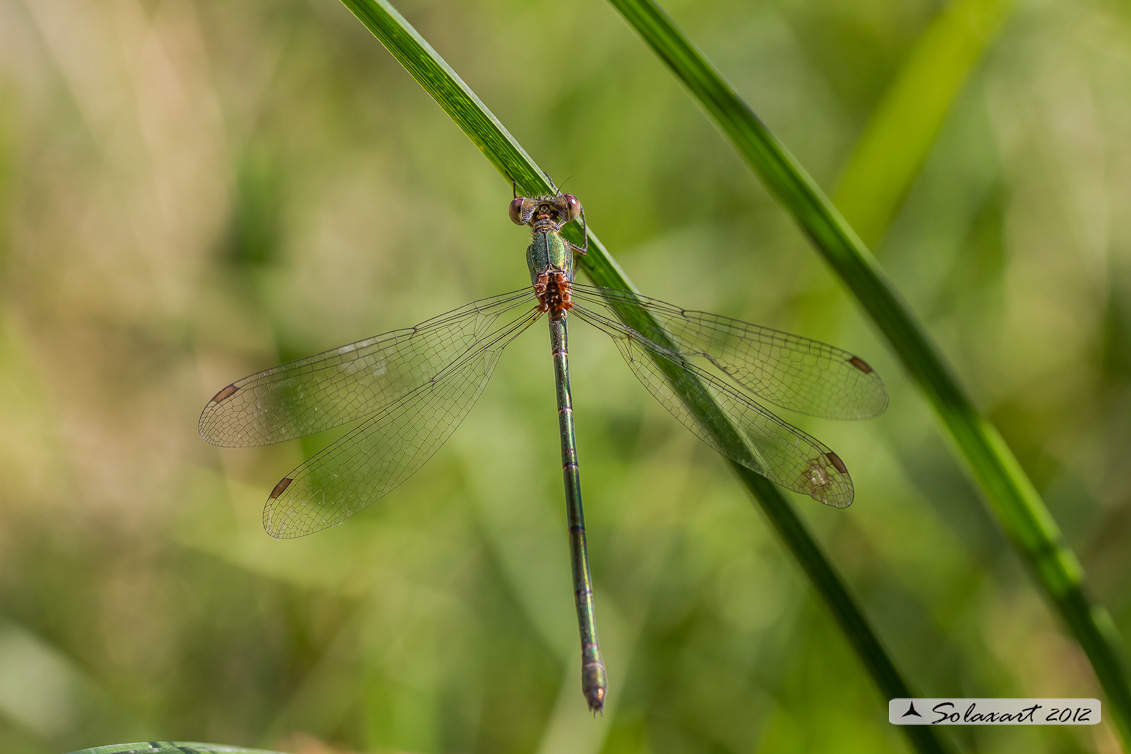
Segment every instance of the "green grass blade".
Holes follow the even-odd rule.
[[[834,204],[866,243],[874,245],[881,239],[938,135],[956,97],[1014,6],[1016,0],[957,0],[944,9],[921,37],[878,106],[847,161],[834,196]]]
[[[347,6],[444,109],[503,175],[515,180],[527,192],[545,192],[551,189],[541,170],[447,64],[386,1],[380,0],[341,0]],[[783,540],[847,635],[883,695],[890,697],[913,695],[855,601],[797,514],[771,483],[738,466],[740,478],[761,505]],[[580,262],[596,285],[636,290],[590,229],[588,254]],[[904,730],[919,751],[946,751],[932,728],[908,726]],[[713,416],[715,424],[724,424],[712,402],[689,395],[683,396],[700,416]],[[646,332],[661,332],[658,324],[634,321],[634,326],[647,328]],[[566,229],[574,242],[580,242],[580,230],[573,224]],[[680,383],[693,392],[696,386],[684,379]]]
[[[276,752],[217,744],[173,741],[151,741],[135,743],[110,745],[76,751],[70,754],[280,754]]]
[[[1094,601],[1085,587],[1083,570],[1037,492],[997,430],[977,412],[938,350],[884,277],[865,245],[788,151],[726,83],[657,6],[645,0],[610,0],[637,32],[672,69],[774,195],[791,214],[863,306],[929,400],[981,488],[986,503],[1087,656],[1107,697],[1107,710],[1125,744],[1131,743],[1131,697],[1123,662],[1125,650],[1108,612]]]

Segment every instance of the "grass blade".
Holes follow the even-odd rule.
[[[1131,743],[1131,695],[1122,658],[1126,653],[1109,613],[1088,594],[1081,566],[1037,492],[997,430],[974,407],[936,347],[886,280],[868,249],[796,160],[654,3],[643,0],[609,0],[637,32],[670,67],[763,182],[769,191],[790,213],[862,305],[928,399],[978,483],[992,513],[1087,656],[1107,697],[1107,708],[1125,745]]]
[[[102,746],[74,752],[70,754],[278,754],[277,752],[224,745],[176,741],[150,741],[146,742]]]
[[[921,37],[880,103],[848,159],[834,195],[834,204],[866,243],[874,245],[880,240],[937,137],[957,95],[1014,6],[1015,0],[958,0],[945,8]]]
[[[440,105],[503,175],[514,180],[527,192],[547,192],[551,189],[542,171],[447,64],[385,0],[341,0],[347,6]],[[778,533],[848,637],[882,694],[888,697],[913,695],[844,583],[792,507],[770,482],[736,465],[741,480],[758,501]],[[590,229],[588,254],[580,262],[592,280],[600,286],[636,290]],[[908,726],[904,730],[918,750],[936,752],[947,750],[931,728]],[[715,415],[715,424],[724,423],[712,403],[685,396],[701,416]],[[573,224],[567,230],[573,241],[580,242],[580,230]],[[660,331],[659,325],[633,322],[634,326]]]

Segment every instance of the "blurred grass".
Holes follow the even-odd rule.
[[[265,750],[204,743],[177,741],[150,742],[116,745],[111,745],[86,749],[71,754],[277,754]]]
[[[1126,648],[1107,610],[1093,599],[1075,553],[1065,545],[1057,524],[998,430],[977,411],[942,355],[882,273],[866,246],[785,148],[650,0],[612,0],[629,22],[676,73],[772,193],[793,217],[873,320],[932,405],[961,457],[967,462],[992,513],[1087,656],[1105,694],[1105,710],[1126,745],[1131,739],[1131,698],[1125,661]],[[931,106],[911,105],[912,97],[897,90],[891,99],[908,101],[903,111],[934,110],[933,116],[900,118],[902,128],[924,127],[918,137],[907,138],[907,152],[895,158],[914,165],[913,153],[934,130],[929,124],[941,117],[947,94],[953,94],[981,45],[963,43],[967,24],[979,32],[1001,17],[1001,8],[975,14],[960,5],[950,8],[920,47],[924,54],[913,57],[901,85],[923,91],[941,79],[941,96],[919,98]],[[879,210],[894,203],[891,196],[872,197]],[[935,47],[965,50],[963,55],[932,52]],[[876,121],[882,126],[894,120],[894,116],[881,112]],[[887,160],[874,158],[876,173],[887,169]],[[924,76],[919,67],[929,68],[934,75]],[[897,696],[881,685],[886,696]]]
[[[838,182],[833,203],[865,245],[873,246],[880,240],[920,170],[957,98],[997,37],[998,32],[1014,8],[1015,0],[957,0],[942,10],[922,35],[899,69],[848,158]]]
[[[573,750],[898,750],[902,740],[873,715],[875,692],[770,535],[757,526],[718,459],[646,397],[602,338],[574,334],[575,392],[602,632],[619,706],[596,724],[577,708],[576,641],[568,584],[546,347],[538,336],[515,342],[473,414],[440,455],[384,505],[309,541],[279,544],[262,534],[258,515],[269,487],[306,452],[296,446],[218,454],[195,438],[195,414],[220,384],[279,360],[417,321],[478,296],[523,285],[523,233],[504,218],[510,195],[494,171],[340,5],[324,2],[7,3],[0,4],[0,472],[0,590],[7,661],[0,668],[0,749],[36,754],[117,741],[175,737],[291,751]],[[857,481],[858,503],[845,514],[798,506],[913,679],[938,693],[1091,696],[1100,694],[1079,650],[1046,610],[937,436],[924,406],[791,227],[655,60],[602,4],[561,7],[501,0],[482,4],[407,3],[401,8],[585,209],[641,288],[666,300],[798,331],[864,354],[890,383],[893,409],[876,423],[802,422],[843,455]],[[1121,6],[1021,4],[943,126],[877,251],[1043,495],[1123,634],[1128,627],[1126,446],[1128,421],[1128,197],[1128,16]],[[833,185],[883,96],[940,5],[672,4],[668,8],[822,185]],[[1091,729],[959,730],[962,750],[1118,751],[1109,727]],[[816,722],[804,712],[831,697],[839,706]]]
[[[552,193],[554,189],[544,178],[543,173],[450,67],[391,6],[378,0],[342,0],[452,118],[504,176],[518,182],[526,194]],[[795,511],[774,486],[737,462],[731,464],[813,586],[828,607],[884,698],[916,697],[895,666],[844,583]],[[701,383],[657,357],[656,364],[706,432],[733,457],[747,458],[750,464],[758,464]],[[577,260],[596,284],[621,290],[635,290],[589,226],[584,243],[589,252]],[[663,327],[644,312],[618,308],[615,301],[609,301],[626,324],[655,342],[671,346]],[[943,747],[932,728],[909,726],[899,730],[921,751],[943,751]],[[577,224],[566,229],[575,244],[583,243]]]

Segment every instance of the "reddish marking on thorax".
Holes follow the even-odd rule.
[[[547,272],[540,273],[534,286],[534,290],[539,303],[538,307],[541,312],[550,312],[552,316],[561,316],[573,307],[571,296],[571,283],[563,272],[555,270]]]
[[[559,229],[558,213],[547,205],[542,205],[536,210],[531,219],[530,223],[533,233],[545,233],[555,231]]]

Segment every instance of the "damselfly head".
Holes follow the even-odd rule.
[[[581,205],[575,196],[567,193],[553,196],[527,197],[517,197],[513,199],[509,206],[510,219],[517,225],[525,225],[530,224],[541,216],[553,219],[560,223],[571,222],[578,219],[581,213]]]

